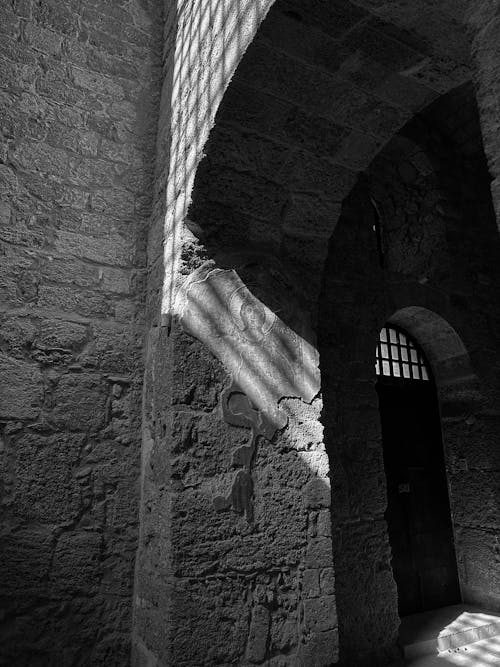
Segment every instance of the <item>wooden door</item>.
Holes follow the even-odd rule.
[[[386,515],[392,552],[392,566],[398,590],[399,612],[402,616],[457,603],[460,597],[447,485],[436,391],[434,383],[419,381],[380,377],[377,383],[381,419],[384,460],[387,483],[388,505]]]

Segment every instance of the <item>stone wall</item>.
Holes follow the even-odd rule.
[[[0,61],[0,229],[2,256],[0,271],[0,393],[2,504],[2,585],[1,656],[6,665],[123,665],[128,663],[133,569],[137,538],[138,478],[139,474],[145,251],[145,230],[151,203],[151,166],[156,128],[161,16],[159,2],[51,1],[17,0],[2,3]]]
[[[483,1],[479,3],[469,2],[467,9],[466,17],[472,44],[472,52],[475,68],[475,80],[478,98],[478,105],[481,116],[481,125],[484,138],[485,151],[492,176],[491,189],[498,222],[500,218],[500,179],[499,168],[500,148],[497,129],[500,106],[500,101],[498,93],[500,86],[499,44],[497,37],[500,21],[500,10],[496,3]]]
[[[423,315],[396,321],[407,327],[424,346],[438,379],[444,444],[458,564],[463,600],[498,610],[500,587],[495,568],[498,521],[494,518],[498,501],[498,454],[492,433],[498,429],[498,337],[499,243],[489,187],[489,177],[481,147],[479,126],[472,88],[467,87],[440,100],[409,125],[385,147],[344,203],[341,219],[332,238],[325,272],[320,323],[320,346],[324,396],[323,421],[332,474],[332,511],[341,663],[363,665],[383,664],[398,634],[397,593],[392,578],[384,513],[386,505],[385,485],[374,369],[375,346],[381,326],[399,311],[413,305],[433,312],[452,326],[470,356],[470,367],[453,349],[440,327]],[[381,224],[383,259],[379,252],[374,225]]]
[[[337,657],[336,619],[325,492],[329,485],[320,418],[321,396],[305,397],[285,376],[296,347],[309,351],[307,373],[317,383],[314,322],[328,242],[357,171],[363,170],[386,143],[419,109],[469,77],[468,46],[454,8],[432,10],[432,23],[440,38],[429,32],[428,9],[412,12],[413,24],[403,12],[362,2],[279,2],[180,3],[167,14],[164,73],[157,181],[158,198],[149,243],[151,321],[145,389],[141,539],[136,574],[134,658],[137,665],[228,662],[328,664]],[[237,293],[249,298],[255,330],[243,324]],[[256,383],[250,381],[266,355],[271,359]],[[310,507],[306,489],[310,481],[319,493]],[[386,627],[394,631],[396,620],[389,611]],[[277,419],[278,428],[268,429],[266,419]],[[276,493],[268,492],[268,481],[276,484]],[[241,283],[233,290],[236,271]],[[277,354],[276,339],[285,344]]]
[[[313,325],[327,242],[355,176],[414,113],[470,76],[468,45],[458,18],[463,3],[413,4],[411,13],[386,4],[278,0],[249,50],[248,46],[273,2],[239,0],[166,3],[163,17],[160,0],[11,0],[1,7],[0,150],[0,224],[2,245],[0,331],[3,502],[2,540],[8,585],[3,592],[2,649],[6,660],[20,664],[126,664],[128,657],[133,559],[136,545],[139,476],[142,470],[141,538],[136,573],[134,644],[137,664],[199,664],[222,661],[327,663],[336,658],[337,636],[330,534],[328,465],[322,439],[318,366]],[[198,309],[199,284],[219,285],[227,299],[218,305],[235,326],[216,323],[223,346],[205,345],[216,309]],[[229,83],[244,52],[245,57],[226,94],[208,145],[206,140]],[[236,269],[244,283],[234,290],[247,304],[227,293]],[[233,352],[242,346],[250,363],[243,365]],[[242,312],[253,319],[256,331],[241,322]],[[257,390],[249,380],[264,367]],[[142,416],[142,465],[138,460]],[[194,182],[193,205],[186,220]]]

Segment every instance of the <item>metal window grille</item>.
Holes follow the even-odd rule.
[[[377,375],[412,380],[428,381],[430,376],[428,366],[423,354],[412,340],[401,330],[386,326],[382,328],[377,346],[375,367]]]

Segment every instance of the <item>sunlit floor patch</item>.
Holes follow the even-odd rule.
[[[401,663],[413,667],[446,667],[446,664],[482,667],[480,666],[500,665],[500,615],[467,605],[456,605],[419,614],[402,619],[400,635],[400,642],[404,649],[406,663]]]
[[[500,665],[500,637],[497,636],[478,641],[472,644],[455,649],[450,649],[433,656],[427,655],[412,659],[406,660],[403,664],[407,667],[445,667],[448,665],[458,665],[464,667],[491,667]]]

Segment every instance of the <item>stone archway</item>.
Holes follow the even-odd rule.
[[[391,565],[398,592],[398,613],[401,618],[438,608],[458,604],[461,600],[455,550],[436,384],[433,371],[418,340],[405,329],[393,323],[387,323],[381,330],[376,349],[376,388],[378,399],[387,499],[387,508],[384,514],[391,548]]]
[[[471,265],[491,266],[489,253],[500,251],[486,172],[479,152],[468,154],[454,151],[447,140],[440,145],[439,124],[432,121],[438,111],[435,107],[408,126],[386,146],[344,202],[342,214],[330,243],[319,316],[319,343],[324,408],[322,415],[332,480],[332,523],[341,663],[368,665],[387,660],[397,639],[399,619],[384,518],[386,502],[377,397],[374,388],[374,343],[384,322],[398,324],[416,337],[434,365],[439,387],[444,441],[449,453],[448,466],[459,568],[463,600],[496,607],[498,593],[489,594],[486,580],[496,578],[491,564],[495,547],[494,513],[498,497],[491,469],[498,465],[491,432],[496,419],[491,413],[497,382],[482,359],[481,349],[486,348],[494,365],[496,340],[495,326],[488,322],[489,310],[470,270]],[[382,264],[374,228],[377,218],[388,247]],[[488,509],[478,509],[478,503],[467,488],[471,483]],[[498,289],[498,276],[491,283],[493,291]],[[465,241],[473,229],[475,242]],[[431,143],[426,138],[426,132],[433,132]],[[467,204],[470,188],[472,209]],[[476,217],[474,209],[485,211]]]
[[[429,534],[428,553],[426,558],[438,548],[434,564],[421,562],[422,576],[427,576],[426,568],[433,567],[444,569],[442,576],[429,572],[429,576],[439,577],[435,583],[444,586],[441,593],[430,589],[430,579],[424,599],[422,590],[415,600],[410,593],[407,602],[415,614],[419,604],[432,608],[431,600],[444,600],[440,606],[458,603],[455,562],[463,563],[463,553],[451,545],[450,525],[456,535],[459,527],[454,525],[454,510],[460,516],[469,510],[467,500],[458,494],[452,485],[457,453],[467,448],[466,442],[455,434],[447,433],[449,421],[445,416],[458,407],[470,420],[480,400],[480,381],[473,371],[470,358],[460,337],[445,319],[425,308],[408,306],[399,310],[388,319],[388,326],[396,326],[411,336],[423,352],[432,372],[432,388],[424,385],[413,387],[392,387],[397,393],[385,395],[383,382],[378,390],[381,415],[387,437],[391,437],[390,419],[398,420],[400,416],[391,414],[391,396],[399,401],[400,409],[416,420],[413,426],[400,424],[403,441],[406,426],[414,430],[409,439],[418,438],[420,432],[434,444],[423,448],[428,453],[423,456],[421,465],[429,467],[426,474],[435,479],[436,494],[442,499],[442,509],[436,507],[436,519],[430,520],[423,515],[418,521],[422,531],[424,525],[429,524],[428,530],[440,530],[435,547]],[[393,492],[389,502],[397,511],[404,503]],[[465,589],[465,572],[459,571],[462,601],[467,597]],[[422,408],[412,405],[406,406],[405,401],[416,401],[420,396],[423,400]],[[386,469],[391,460],[386,451],[386,436],[384,436],[384,457]],[[428,418],[418,411],[425,406],[433,414]],[[421,458],[410,451],[406,454],[408,461]],[[443,467],[444,478],[438,469],[430,471],[433,466]],[[439,407],[439,416],[434,405],[437,400]],[[425,486],[426,479],[422,478],[419,483]],[[412,503],[423,502],[413,498]],[[450,507],[445,496],[449,496]]]
[[[320,411],[319,376],[314,327],[328,242],[356,176],[415,113],[441,94],[471,77],[463,28],[445,11],[435,14],[451,42],[438,40],[426,32],[423,10],[389,15],[360,3],[305,3],[279,2],[239,3],[204,7],[184,3],[172,56],[175,64],[170,107],[174,124],[169,151],[169,164],[160,178],[158,192],[163,196],[167,178],[166,212],[159,203],[151,236],[153,299],[161,296],[162,326],[153,331],[146,385],[143,511],[143,541],[138,561],[136,627],[138,656],[151,654],[178,663],[187,647],[192,664],[206,660],[299,660],[327,664],[337,659],[337,625],[329,517],[330,490]],[[240,385],[253,375],[240,371],[246,362],[262,368],[248,348],[265,333],[274,335],[264,354],[275,351],[291,369],[302,354],[310,382],[306,394],[284,373],[273,373],[273,363],[265,378],[266,392]],[[144,626],[150,618],[169,627],[169,635],[154,635]],[[390,628],[382,652],[394,646],[394,619],[386,617],[380,628]],[[161,594],[150,593],[161,561]],[[251,315],[258,332],[249,332],[242,310]],[[169,479],[158,494],[159,470]],[[161,262],[160,238],[164,238],[164,267]],[[201,639],[195,646],[189,641],[193,632]],[[195,316],[199,304],[205,305],[202,317]],[[165,516],[167,526],[159,525],[157,516]],[[269,429],[268,417],[279,417]],[[226,629],[221,640],[216,625]]]
[[[439,315],[426,308],[417,306],[409,306],[399,310],[389,317],[387,321],[400,326],[407,331],[418,341],[431,365],[442,400],[446,400],[446,392],[454,385],[458,385],[474,387],[478,381],[472,367],[469,355],[460,337],[452,326]]]

